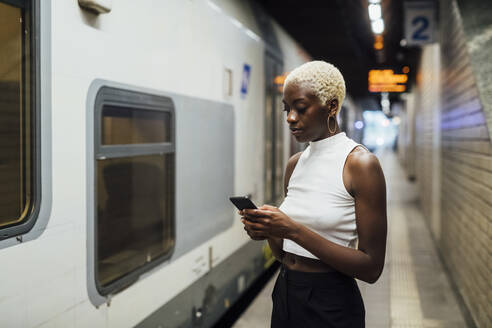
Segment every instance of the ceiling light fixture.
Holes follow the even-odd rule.
[[[369,17],[371,21],[378,20],[376,19],[381,19],[381,5],[379,4],[370,4],[368,7]]]
[[[384,29],[384,21],[381,19],[379,19],[371,22],[371,26],[373,33],[378,34],[379,34],[383,33]]]

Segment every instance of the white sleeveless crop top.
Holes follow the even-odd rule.
[[[293,172],[289,182],[287,194],[279,209],[291,218],[309,228],[328,240],[347,247],[355,248],[358,236],[356,228],[354,199],[345,188],[343,181],[343,169],[348,155],[355,147],[360,146],[342,132],[331,137],[310,143],[301,155]],[[288,239],[284,239],[283,246],[284,251],[306,257],[317,259],[317,257],[299,245]]]

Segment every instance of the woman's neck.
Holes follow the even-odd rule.
[[[311,140],[312,141],[316,142],[317,141],[331,137],[341,132],[341,130],[337,122],[335,132],[333,133],[331,133],[328,129],[323,132],[323,134],[315,139]]]

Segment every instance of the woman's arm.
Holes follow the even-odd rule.
[[[321,260],[337,270],[351,276],[373,284],[381,274],[384,264],[386,241],[386,190],[383,172],[375,155],[364,152],[353,152],[347,159],[347,168],[350,178],[350,190],[355,199],[356,222],[359,239],[358,250],[342,246],[328,240],[306,227],[297,223],[276,208],[271,208],[267,211],[248,210],[246,214],[250,219],[249,228],[266,235],[290,239],[309,251]]]

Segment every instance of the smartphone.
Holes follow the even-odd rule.
[[[232,203],[240,210],[247,209],[257,209],[256,205],[247,197],[245,196],[240,196],[236,197],[231,197],[229,198]]]

